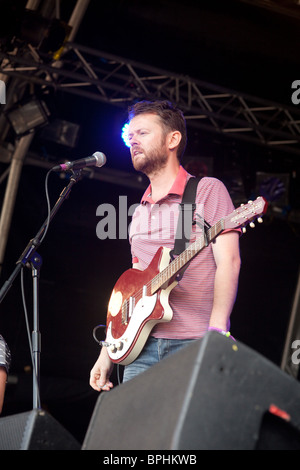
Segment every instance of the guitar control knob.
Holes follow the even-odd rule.
[[[116,343],[116,349],[120,351],[123,347],[123,342],[119,341],[121,342]]]
[[[110,347],[110,351],[113,353],[115,353],[117,350],[116,346],[114,345],[116,344],[112,344]]]

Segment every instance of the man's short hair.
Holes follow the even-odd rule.
[[[186,147],[187,141],[186,122],[183,114],[181,110],[168,101],[149,101],[143,100],[145,101],[140,101],[129,107],[128,114],[129,120],[138,115],[145,114],[154,114],[159,116],[166,134],[171,131],[179,131],[182,137],[177,151],[177,156],[180,161],[184,153]]]

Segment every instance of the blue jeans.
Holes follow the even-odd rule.
[[[161,339],[155,338],[150,336],[147,341],[142,351],[136,360],[132,363],[124,367],[123,382],[128,381],[155,364],[159,362],[166,357],[178,351],[189,344],[196,340],[190,339],[183,340],[173,339]]]

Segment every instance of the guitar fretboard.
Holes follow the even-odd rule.
[[[192,244],[172,261],[168,266],[154,277],[151,282],[150,289],[150,295],[154,294],[166,283],[173,277],[189,262],[206,246],[206,240],[204,234],[203,234],[195,240]],[[206,235],[207,240],[207,244],[211,243],[224,229],[223,219],[221,220],[207,230]]]

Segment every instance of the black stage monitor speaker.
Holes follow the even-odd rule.
[[[80,445],[70,433],[66,430],[52,417],[44,411],[35,409],[31,411],[0,418],[0,450],[80,450]]]
[[[293,378],[284,373],[275,365],[240,342],[235,342],[215,332],[209,332],[203,339],[195,342],[149,369],[130,381],[122,384],[109,392],[102,392],[98,399],[82,446],[83,450],[97,449],[102,450],[161,450],[264,449],[300,449],[300,384]]]

